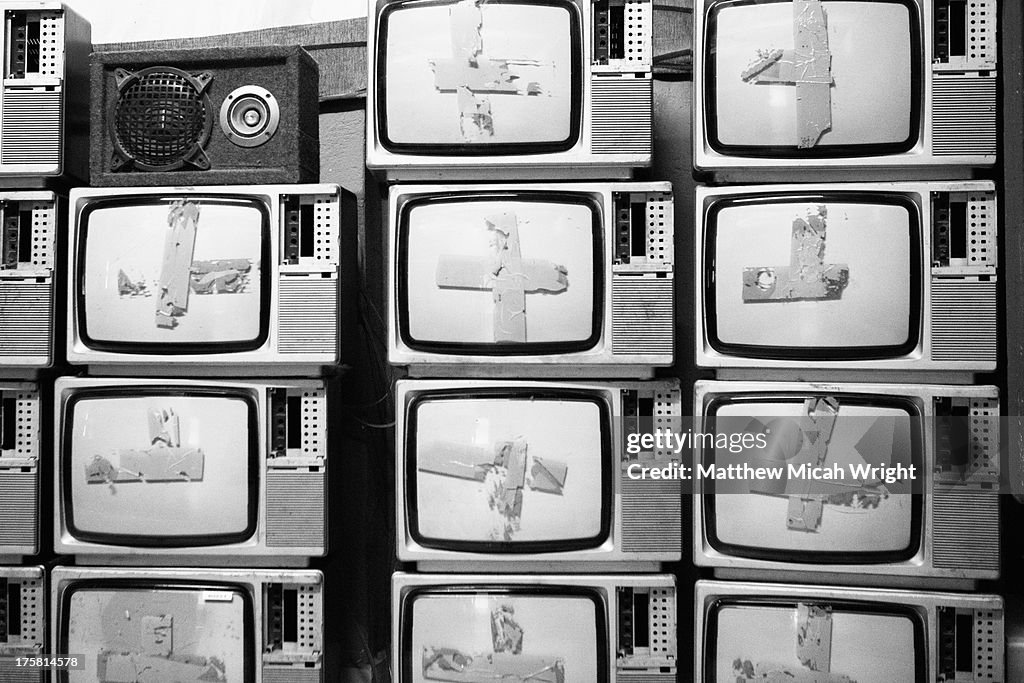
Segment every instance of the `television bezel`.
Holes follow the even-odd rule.
[[[70,634],[71,600],[78,591],[125,590],[143,591],[152,590],[195,592],[207,590],[218,591],[229,591],[240,596],[243,604],[243,680],[254,680],[254,673],[257,668],[253,654],[256,648],[256,630],[254,605],[255,597],[250,589],[243,584],[224,581],[202,581],[193,583],[185,580],[177,581],[168,577],[150,579],[140,578],[84,578],[70,579],[60,587],[60,602],[57,608],[57,623],[55,627],[57,637],[56,650],[67,652]],[[58,681],[69,681],[68,669],[58,669]]]
[[[751,193],[708,196],[703,207],[697,207],[701,228],[702,271],[700,275],[703,292],[703,336],[708,346],[721,356],[780,361],[866,361],[896,359],[907,356],[921,345],[925,310],[923,298],[925,273],[923,222],[920,208],[910,192],[881,188],[875,193],[862,189],[833,188],[815,193],[808,188],[792,190],[758,191]],[[907,340],[900,345],[790,347],[727,343],[721,341],[717,336],[716,261],[718,214],[724,209],[735,205],[794,204],[801,203],[847,203],[871,205],[898,206],[908,211],[910,288],[909,295],[910,311]]]
[[[405,472],[405,497],[404,501],[407,530],[410,540],[429,551],[458,552],[508,557],[518,555],[585,551],[598,549],[611,538],[614,513],[613,470],[614,449],[611,416],[614,410],[605,393],[598,389],[511,386],[507,387],[474,387],[443,389],[413,389],[407,395],[406,405],[402,407],[405,417],[404,466]],[[437,539],[425,536],[419,530],[417,505],[416,432],[418,416],[417,409],[420,404],[434,400],[469,400],[494,398],[514,400],[567,400],[598,405],[602,445],[601,498],[600,526],[597,535],[591,537],[565,540],[518,541],[468,541]]]
[[[262,480],[259,425],[259,398],[251,387],[220,387],[147,384],[148,385],[67,387],[70,393],[62,402],[61,412],[60,441],[58,451],[61,485],[59,504],[64,528],[75,541],[106,546],[124,546],[142,548],[198,548],[236,545],[251,540],[258,533],[260,510],[262,506],[261,491]],[[96,397],[107,398],[168,397],[180,398],[203,397],[241,399],[245,404],[249,420],[248,438],[249,466],[247,512],[246,528],[238,532],[200,535],[184,535],[178,534],[156,535],[107,534],[79,530],[74,523],[72,460],[69,452],[73,439],[75,405],[82,400]]]
[[[376,4],[376,48],[371,69],[378,83],[375,94],[376,114],[372,123],[378,133],[378,143],[385,152],[393,154],[409,154],[428,157],[453,156],[477,157],[490,156],[521,156],[537,154],[552,154],[569,151],[578,145],[583,133],[583,101],[585,84],[583,54],[584,46],[582,13],[579,2],[571,0],[488,0],[488,4],[500,4],[546,6],[567,10],[569,14],[571,63],[570,126],[569,136],[565,140],[542,142],[485,143],[478,144],[462,143],[396,143],[388,136],[387,107],[387,64],[388,30],[390,15],[406,6],[449,6],[457,3],[446,0],[378,0]]]
[[[705,140],[712,153],[729,157],[792,160],[806,159],[810,160],[892,156],[907,154],[916,148],[924,134],[923,115],[926,92],[924,76],[924,57],[922,31],[922,17],[915,0],[846,0],[841,1],[875,4],[898,4],[907,8],[910,23],[911,89],[910,127],[907,139],[894,143],[860,143],[841,145],[818,144],[809,148],[801,148],[797,145],[783,146],[729,145],[718,141],[717,106],[715,82],[716,51],[713,47],[711,39],[717,27],[717,15],[720,10],[732,6],[781,3],[793,4],[788,0],[711,0],[706,7],[707,17],[704,27],[703,119]]]
[[[909,494],[911,499],[910,537],[906,548],[895,551],[846,551],[842,552],[795,549],[764,549],[723,542],[718,537],[713,479],[700,490],[701,509],[695,513],[702,516],[704,541],[716,552],[726,556],[744,559],[800,565],[871,565],[904,563],[910,561],[924,550],[923,544],[927,495],[923,490]],[[911,461],[921,472],[925,471],[925,437],[923,433],[923,408],[913,397],[865,393],[847,393],[836,391],[827,394],[839,398],[840,404],[905,409],[912,424],[922,425],[911,430]],[[787,389],[779,392],[747,391],[713,394],[702,408],[702,420],[705,425],[714,422],[718,409],[724,405],[753,402],[797,402],[826,392],[800,392]],[[701,462],[706,464],[709,456],[701,450]],[[756,495],[750,493],[725,495]],[[711,450],[711,463],[715,453]]]
[[[395,276],[398,336],[401,342],[413,352],[432,354],[477,356],[482,359],[497,356],[515,357],[581,353],[593,350],[600,344],[604,327],[604,305],[607,293],[604,259],[605,223],[601,193],[566,189],[541,190],[523,189],[484,191],[477,189],[457,194],[437,192],[429,192],[412,196],[404,195],[397,197],[395,225],[397,230]],[[590,336],[585,339],[560,342],[491,343],[418,341],[409,332],[409,286],[407,265],[409,261],[409,223],[411,210],[423,204],[462,204],[472,202],[513,202],[580,205],[591,209],[592,219],[593,304]]]
[[[718,615],[723,607],[746,606],[785,608],[796,609],[801,600],[799,587],[795,585],[793,599],[772,595],[759,596],[747,595],[718,596],[703,604],[697,603],[696,608],[704,610],[704,623],[703,632],[698,631],[702,637],[703,642],[700,650],[705,663],[703,681],[713,682],[722,679],[716,675],[718,623]],[[849,613],[885,616],[901,616],[910,620],[914,630],[914,655],[916,675],[914,683],[927,683],[929,664],[926,643],[928,626],[927,618],[912,606],[895,602],[888,603],[848,598],[825,599],[819,598],[808,598],[805,602],[817,604],[825,603],[833,609]]]
[[[412,653],[413,607],[415,600],[421,597],[435,595],[463,596],[468,598],[481,595],[489,595],[528,598],[540,597],[559,598],[584,598],[590,600],[595,610],[595,643],[598,660],[596,664],[598,675],[597,683],[611,683],[609,675],[609,648],[612,636],[606,611],[611,607],[598,586],[560,584],[556,583],[533,584],[511,583],[501,585],[501,576],[496,576],[493,584],[471,583],[432,584],[409,586],[402,591],[398,607],[400,627],[399,642],[394,645],[401,657],[400,668],[402,680],[413,681],[413,660],[416,653]]]
[[[223,194],[216,193],[217,188],[210,187],[191,192],[160,191],[160,187],[148,192],[122,195],[92,195],[84,198],[85,202],[75,218],[75,260],[73,278],[75,315],[77,338],[91,351],[124,354],[151,354],[165,356],[196,354],[210,355],[257,351],[268,345],[272,302],[271,268],[272,264],[271,243],[273,236],[271,221],[271,210],[263,196],[238,194],[228,186]],[[221,342],[160,342],[97,340],[89,335],[86,302],[86,279],[88,268],[86,257],[90,215],[99,209],[166,204],[176,199],[208,205],[236,205],[256,208],[261,215],[260,238],[260,298],[259,331],[255,338],[248,340],[229,340]]]

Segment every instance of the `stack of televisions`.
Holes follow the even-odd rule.
[[[673,205],[670,185],[626,181],[651,159],[651,2],[624,0],[476,3],[384,0],[370,4],[367,160],[387,181],[389,359],[410,373],[395,389],[397,557],[417,570],[392,577],[392,667],[398,681],[654,681],[684,679],[699,681],[1003,681],[1003,600],[975,589],[999,573],[999,393],[974,381],[997,368],[997,192],[993,181],[971,180],[995,163],[997,136],[996,2],[986,0],[694,0],[694,162],[700,178],[694,218],[695,364],[715,372],[693,388],[694,429],[713,434],[729,419],[767,444],[759,449],[695,448],[693,469],[750,464],[785,472],[780,481],[695,479],[692,559],[709,576],[695,586],[693,664],[678,662],[676,579],[651,572],[681,556],[681,480],[633,480],[631,465],[670,471],[681,457],[670,448],[628,448],[628,433],[684,428],[680,384],[651,377],[673,361]]]
[[[355,291],[342,291],[355,271],[355,219],[350,193],[319,181],[318,66],[298,47],[92,53],[89,24],[57,1],[4,3],[3,88],[0,104],[0,216],[3,248],[0,277],[0,555],[0,680],[26,681],[53,680],[323,681],[324,589],[322,572],[305,567],[327,551],[327,368],[339,364],[341,324]],[[43,543],[41,501],[52,500],[52,555]],[[55,558],[44,567],[31,559],[42,553]]]
[[[658,415],[663,426],[682,417],[679,381],[653,379],[655,367],[673,364],[674,284],[673,196],[670,182],[630,182],[634,169],[652,163],[652,4],[650,0],[483,3],[384,0],[370,3],[367,162],[387,183],[389,362],[409,371],[395,388],[395,474],[398,559],[407,565],[392,577],[392,670],[397,681],[676,681],[678,670],[676,579],[660,566],[682,558],[682,498],[679,482],[634,482],[625,475],[630,464],[668,464],[678,457],[669,451],[629,454],[623,447],[624,430],[642,416]]]
[[[695,597],[695,681],[1005,681],[1002,598],[977,592],[979,582],[999,577],[1000,505],[999,390],[976,379],[998,369],[998,189],[984,177],[997,160],[997,9],[995,0],[785,1],[696,0],[694,14],[694,165],[712,185],[698,187],[695,202],[696,357],[698,366],[715,370],[715,379],[696,383],[693,410],[708,426],[724,421],[766,436],[766,449],[738,454],[717,446],[697,453],[697,463],[727,466],[741,461],[786,473],[778,480],[699,481],[693,517],[694,562],[713,571],[716,581],[698,581]],[[820,477],[800,476],[800,467],[819,468]]]

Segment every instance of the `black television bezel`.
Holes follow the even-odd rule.
[[[386,0],[377,4],[377,29],[373,71],[376,82],[376,116],[374,122],[380,145],[390,153],[429,156],[462,156],[476,158],[491,156],[520,156],[566,152],[579,144],[583,127],[583,93],[584,89],[583,30],[582,13],[578,2],[571,0],[488,0],[488,4],[510,4],[546,6],[564,9],[569,13],[571,39],[570,129],[568,137],[562,140],[541,142],[463,144],[459,143],[402,143],[393,141],[388,134],[387,107],[387,55],[389,15],[406,6],[446,6],[455,4],[449,0]]]
[[[799,603],[829,606],[834,611],[872,616],[893,616],[907,618],[913,626],[914,636],[915,683],[926,683],[928,679],[927,619],[920,611],[912,606],[894,602],[890,603],[882,602],[885,596],[880,593],[879,600],[833,599],[822,597],[808,597],[802,600],[799,587],[794,587],[794,595],[782,597],[734,595],[714,596],[703,605],[705,619],[702,645],[704,666],[702,683],[709,683],[720,680],[717,676],[717,653],[718,615],[723,608],[740,607],[778,608],[796,610]]]
[[[564,598],[584,598],[590,600],[595,610],[595,640],[598,659],[597,663],[598,679],[594,683],[610,683],[609,672],[609,643],[612,637],[605,610],[610,608],[611,595],[606,599],[600,588],[580,585],[553,584],[549,585],[529,584],[500,584],[500,577],[496,577],[494,584],[473,583],[469,584],[442,584],[419,586],[407,588],[401,593],[399,606],[400,640],[399,646],[401,662],[395,664],[400,666],[401,678],[408,681],[413,681],[413,660],[421,654],[412,651],[413,635],[413,605],[417,599],[436,595],[472,597],[482,595],[529,598],[537,597]]]
[[[907,8],[910,22],[911,90],[910,128],[906,140],[892,143],[818,144],[809,148],[801,148],[797,145],[728,145],[718,140],[717,101],[714,87],[717,47],[711,45],[710,40],[717,28],[717,12],[727,7],[759,4],[786,3],[790,0],[713,0],[707,10],[703,41],[704,53],[703,90],[705,139],[711,150],[723,156],[787,160],[816,160],[892,156],[905,154],[913,149],[923,138],[923,113],[925,96],[924,60],[921,13],[915,0],[881,0],[882,4],[900,4]],[[850,2],[879,3],[879,0],[844,0]]]
[[[605,278],[604,242],[606,238],[602,194],[582,191],[506,190],[461,192],[454,188],[452,191],[402,195],[398,197],[396,204],[397,249],[395,255],[395,273],[398,334],[402,342],[411,350],[429,354],[478,356],[482,358],[505,356],[519,357],[581,353],[592,349],[600,342],[604,323]],[[473,202],[512,202],[573,205],[589,208],[592,214],[593,296],[591,330],[587,339],[558,342],[491,343],[464,342],[424,341],[414,338],[409,331],[409,285],[408,278],[410,215],[413,209],[422,205],[463,204]]]
[[[702,208],[702,255],[703,323],[706,342],[716,352],[724,356],[777,361],[864,361],[903,358],[920,346],[923,323],[923,284],[926,277],[923,249],[923,223],[921,207],[915,199],[918,194],[879,189],[879,192],[842,190],[757,192],[748,194],[723,195],[707,197]],[[757,345],[746,343],[728,343],[719,339],[717,323],[716,258],[718,216],[723,210],[734,205],[815,204],[843,203],[873,205],[896,206],[907,210],[908,219],[910,263],[909,319],[906,341],[895,345],[834,346],[812,346],[802,347]]]
[[[259,399],[253,390],[242,388],[165,385],[148,385],[144,386],[115,386],[74,389],[62,400],[60,440],[58,451],[61,485],[61,506],[65,529],[76,541],[108,546],[119,546],[145,548],[181,548],[227,546],[245,542],[254,537],[258,527],[259,515],[260,487],[262,480],[259,425]],[[78,529],[75,525],[74,517],[71,445],[73,440],[74,411],[79,401],[97,398],[111,399],[140,397],[211,398],[224,398],[243,401],[247,409],[249,421],[248,435],[249,467],[246,527],[239,532],[195,535],[156,535],[108,534]]]
[[[245,195],[232,193],[216,194],[211,187],[209,192],[186,193],[160,192],[140,194],[84,197],[82,206],[75,220],[75,233],[76,245],[73,277],[75,286],[74,301],[76,325],[79,338],[90,350],[131,355],[173,355],[234,353],[258,350],[266,345],[269,338],[271,306],[271,242],[272,236],[271,211],[266,199],[259,195]],[[96,339],[89,335],[86,301],[86,281],[87,269],[86,252],[91,214],[100,209],[168,204],[177,199],[208,205],[246,206],[258,209],[261,216],[260,310],[259,330],[257,336],[249,340],[231,340],[219,342],[182,342],[178,343],[110,340]]]
[[[240,596],[243,604],[243,645],[244,651],[242,680],[254,680],[256,665],[254,653],[256,649],[256,636],[254,603],[255,597],[248,587],[243,583],[212,581],[177,581],[169,578],[157,579],[140,578],[104,578],[72,579],[60,587],[61,594],[59,603],[57,628],[58,640],[56,651],[67,652],[70,633],[70,611],[72,596],[81,591],[140,591],[155,590],[192,592],[209,590],[216,591],[229,591]],[[68,669],[56,669],[58,681],[68,681],[70,677]]]
[[[718,539],[715,484],[712,479],[705,483],[701,498],[704,539],[717,553],[730,557],[798,565],[862,565],[895,564],[906,562],[915,557],[922,549],[924,520],[925,496],[923,492],[911,493],[910,537],[906,548],[894,551],[839,552],[792,549],[769,549],[728,543]],[[913,397],[876,394],[855,394],[829,391],[828,396],[837,398],[841,405],[887,408],[907,411],[912,424],[922,425],[921,429],[911,428],[911,463],[917,466],[919,472],[927,472],[925,461],[922,406]],[[704,405],[705,430],[712,429],[719,409],[724,406],[758,402],[797,403],[821,394],[810,392],[773,392],[756,391],[716,394]],[[709,460],[707,452],[701,451],[701,464],[707,464]],[[710,452],[710,461],[714,462],[714,453]],[[727,495],[757,495],[753,494],[722,494]]]
[[[404,461],[401,469],[406,473],[404,505],[406,525],[410,539],[423,548],[449,552],[512,557],[519,555],[583,551],[598,548],[611,537],[614,502],[613,482],[614,454],[611,419],[613,408],[607,397],[599,390],[536,388],[468,388],[428,390],[410,392],[403,408],[405,416],[405,433],[403,437]],[[584,538],[535,541],[468,541],[434,538],[423,535],[419,529],[416,438],[419,406],[426,402],[480,400],[568,401],[598,405],[602,450],[600,526],[596,535]]]

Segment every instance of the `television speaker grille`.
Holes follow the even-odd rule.
[[[997,283],[945,278],[931,282],[932,321],[931,340],[932,358],[937,361],[997,361]]]
[[[650,77],[596,76],[591,80],[592,110],[591,151],[596,154],[650,154],[652,150],[652,100],[653,86]]]
[[[933,92],[932,145],[933,153],[938,156],[948,156],[982,154],[993,155],[997,154],[997,115],[998,109],[997,83],[995,78],[964,75],[935,74],[932,83]]]

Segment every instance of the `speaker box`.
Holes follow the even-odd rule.
[[[262,47],[108,52],[93,52],[91,59],[92,96],[90,146],[91,185],[96,186],[122,186],[256,184],[315,182],[319,181],[319,74],[316,62],[300,47]]]

